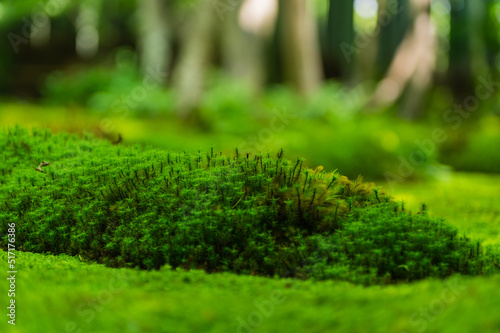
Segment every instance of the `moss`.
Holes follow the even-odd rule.
[[[0,211],[1,231],[6,232],[9,223],[16,223],[16,241],[19,250],[25,251],[77,255],[115,267],[123,266],[156,269],[167,264],[174,268],[202,268],[209,272],[226,271],[245,274],[344,279],[365,284],[413,280],[431,276],[443,277],[453,273],[482,274],[495,270],[493,254],[484,252],[480,245],[458,235],[455,228],[424,215],[406,212],[372,183],[364,183],[361,178],[352,181],[337,173],[304,168],[302,158],[292,162],[284,158],[284,152],[253,156],[236,151],[232,157],[219,154],[212,150],[206,153],[175,153],[136,146],[128,147],[116,146],[89,136],[83,138],[37,130],[31,132],[19,127],[9,129],[0,135],[0,147],[4,153],[0,179]],[[52,163],[43,168],[44,173],[33,170],[42,160]],[[0,245],[5,248],[8,239],[4,236]]]

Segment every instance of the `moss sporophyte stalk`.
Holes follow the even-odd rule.
[[[9,223],[16,223],[18,251],[76,255],[114,267],[138,267],[142,269],[157,269],[163,266],[204,269],[209,272],[229,271],[234,273],[321,279],[340,279],[365,284],[389,283],[421,279],[427,277],[444,277],[456,273],[475,275],[498,271],[498,254],[459,234],[456,228],[442,220],[429,217],[425,211],[414,213],[408,211],[380,188],[359,178],[353,181],[335,172],[327,172],[321,167],[309,170],[303,159],[287,160],[283,152],[252,155],[236,150],[234,156],[214,152],[176,153],[138,146],[120,146],[86,135],[82,138],[64,133],[56,134],[44,130],[13,127],[0,133],[0,148],[3,153],[0,168],[0,226],[2,234],[6,234]],[[7,239],[3,237],[0,246],[6,248]],[[38,172],[31,165],[39,165]]]

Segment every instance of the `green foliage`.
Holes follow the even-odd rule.
[[[444,145],[441,150],[441,158],[442,162],[448,164],[457,170],[477,172],[496,173],[500,173],[500,156],[499,152],[500,142],[500,117],[492,115],[482,118],[478,123],[476,128],[468,134],[468,139],[464,140],[463,134],[455,135],[452,140]]]
[[[251,99],[242,86],[221,76],[212,75],[212,80],[206,93],[200,112],[214,133],[207,134],[217,138],[221,133],[239,135],[234,145],[246,142],[248,148],[255,152],[261,152],[265,149],[278,150],[285,142],[289,155],[304,156],[311,165],[321,165],[331,168],[336,168],[341,173],[351,178],[356,178],[361,175],[368,179],[385,179],[385,172],[397,173],[402,158],[408,160],[410,155],[419,148],[415,143],[415,139],[424,140],[429,136],[428,129],[418,124],[411,124],[388,116],[360,114],[362,109],[368,98],[369,85],[362,85],[350,90],[333,82],[324,85],[307,103],[292,90],[281,85],[266,90],[260,98]],[[436,163],[436,153],[425,153],[419,165],[413,165],[415,170],[408,178],[423,178],[433,174],[432,168]],[[287,115],[286,122],[280,120],[276,121],[276,113],[283,113]],[[246,123],[245,128],[240,127],[242,122]]]
[[[209,72],[207,86],[210,87],[204,96],[199,108],[200,115],[206,123],[211,125],[211,128],[215,131],[231,132],[237,130],[242,130],[237,126],[233,126],[237,123],[246,122],[249,124],[255,122],[253,113],[258,109],[254,97],[246,85],[238,80],[230,79],[215,71]]]
[[[203,141],[208,135],[211,142],[231,141],[223,149],[227,150],[246,142],[249,150],[259,153],[278,150],[286,144],[288,154],[305,157],[312,165],[323,165],[330,168],[335,168],[348,177],[355,178],[360,174],[370,180],[385,179],[385,172],[397,172],[401,157],[407,159],[412,152],[416,150],[415,139],[426,140],[429,134],[426,128],[386,116],[370,116],[361,112],[368,99],[371,88],[367,83],[350,90],[335,82],[326,83],[307,103],[291,89],[283,86],[272,87],[259,94],[252,93],[244,84],[212,70],[208,76],[206,87],[197,112],[204,131]],[[135,67],[136,57],[128,50],[124,49],[117,52],[113,66],[106,64],[96,67],[82,68],[74,73],[60,74],[55,72],[45,81],[44,98],[48,103],[67,105],[76,104],[105,113],[107,118],[117,117],[121,121],[126,118],[153,116],[163,116],[167,122],[180,122],[175,117],[175,92],[169,88],[159,88],[148,91],[143,95],[138,92],[142,85],[142,77]],[[186,141],[184,149],[191,151],[204,143],[182,140],[163,140],[165,133],[161,131],[152,135],[156,145],[158,141],[170,149],[180,141]],[[435,164],[436,156],[432,153],[426,155],[421,164],[415,166],[415,171],[410,178],[428,177],[430,167]],[[276,120],[276,113],[285,113],[291,116],[284,121]],[[185,124],[181,124],[182,131],[176,134],[183,137]],[[335,144],[335,149],[331,149],[331,144]]]
[[[283,138],[279,141],[286,142],[291,152],[295,154],[305,155],[312,164],[327,166],[335,166],[339,172],[351,178],[355,178],[360,174],[369,180],[385,179],[387,171],[397,175],[403,159],[409,164],[410,155],[416,151],[420,152],[419,148],[415,143],[415,138],[422,140],[427,139],[427,132],[417,125],[411,125],[400,122],[395,125],[395,119],[381,117],[373,118],[358,115],[351,119],[339,120],[301,120],[294,124],[294,128],[283,132]],[[435,154],[422,153],[422,159],[418,165],[412,164],[413,172],[405,179],[422,179],[433,175],[433,166],[437,164]]]
[[[234,156],[227,156],[211,151],[207,153],[174,153],[136,146],[130,147],[115,146],[87,135],[83,138],[34,129],[31,133],[19,127],[9,129],[0,135],[0,145],[4,160],[0,167],[0,232],[5,233],[9,223],[16,223],[17,244],[22,251],[61,253],[76,255],[117,267],[159,268],[167,264],[173,267],[202,268],[210,272],[229,271],[236,273],[321,278],[339,278],[365,284],[415,280],[429,276],[444,277],[453,273],[484,274],[494,270],[494,254],[485,252],[479,244],[457,235],[455,229],[421,214],[413,214],[404,211],[384,193],[370,183],[351,181],[335,172],[327,173],[320,167],[315,170],[305,169],[302,158],[292,162],[284,159],[282,150],[273,158],[269,154],[252,156],[236,151]],[[40,172],[34,170],[42,160],[52,162]],[[7,238],[3,236],[0,245],[5,248]],[[322,269],[316,269],[320,260]]]
[[[83,67],[71,72],[53,72],[46,79],[42,88],[43,100],[49,104],[70,106],[75,105],[83,106],[93,110],[104,112],[111,111],[121,118],[129,116],[153,116],[162,113],[172,112],[173,100],[173,92],[161,90],[159,84],[155,87],[144,84],[144,78],[136,67],[136,55],[128,48],[117,49],[114,55],[113,66],[104,63],[99,66]]]
[[[46,79],[42,92],[46,101],[58,105],[68,105],[77,104],[86,105],[87,100],[95,93],[106,88],[110,81],[110,77],[109,72],[102,68],[94,68],[93,70],[89,70],[67,74],[60,72],[53,72]]]

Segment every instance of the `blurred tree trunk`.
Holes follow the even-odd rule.
[[[47,15],[47,20],[45,24],[41,24],[34,29],[31,29],[30,34],[30,47],[41,48],[45,47],[49,44],[51,36],[51,18]],[[36,19],[34,16],[32,19],[34,22]]]
[[[283,64],[285,78],[300,94],[307,97],[319,88],[322,80],[322,68],[318,37],[316,30],[315,17],[308,6],[308,0],[279,0],[279,9],[282,13],[281,46],[281,57]]]
[[[77,55],[84,59],[90,59],[97,55],[99,48],[99,17],[101,13],[101,0],[89,0],[79,4],[75,25],[76,29],[76,41],[75,46]]]
[[[220,26],[219,34],[221,37],[221,51],[222,65],[226,72],[233,78],[245,83],[252,93],[258,93],[262,88],[264,84],[265,78],[263,56],[264,39],[256,33],[249,31],[244,31],[238,21],[242,2],[239,5],[235,6],[231,12],[227,12]]]
[[[496,57],[500,52],[500,46],[498,34],[498,20],[495,11],[494,13],[495,8],[496,0],[485,0],[484,7],[484,17],[481,21],[482,25],[482,29],[481,33],[485,36],[486,54],[487,63],[489,68],[496,68]]]
[[[326,38],[327,36],[326,47],[326,69],[327,77],[342,77],[345,82],[350,77],[353,60],[353,55],[351,51],[354,46],[354,0],[330,0],[329,5],[327,29]]]
[[[470,6],[468,0],[451,0],[450,25],[450,41],[449,62],[448,77],[450,87],[456,101],[463,101],[464,98],[474,93],[474,81],[472,73],[472,56],[469,32],[469,17],[468,13]]]
[[[436,37],[435,28],[430,16],[430,0],[411,0],[415,13],[415,18],[411,29],[397,50],[395,55],[384,78],[379,83],[367,107],[386,107],[400,100],[401,102],[401,115],[405,118],[412,119],[417,117],[423,108],[427,93],[432,82],[435,66],[436,44]]]
[[[173,74],[173,87],[176,92],[177,106],[177,113],[180,118],[185,119],[191,116],[196,116],[196,111],[202,99],[206,72],[213,54],[213,50],[215,27],[217,20],[217,11],[213,8],[211,0],[200,0],[185,23],[181,40],[182,42],[178,63],[174,69]]]
[[[138,7],[139,34],[138,43],[140,51],[141,61],[141,69],[144,74],[148,73],[148,69],[154,71],[167,72],[171,61],[171,56],[169,27],[167,23],[166,14],[166,5],[164,1],[160,0],[142,0],[138,2]],[[157,79],[166,80],[163,76]]]
[[[436,47],[437,39],[434,25],[430,16],[430,0],[419,0],[421,7],[419,8],[415,5],[417,13],[413,26],[413,35],[415,39],[414,44],[415,49],[420,51],[417,63],[415,65],[415,70],[409,81],[403,96],[401,108],[401,117],[408,119],[414,119],[418,117],[424,109],[426,100],[432,84],[436,63]]]
[[[497,18],[496,11],[496,0],[485,0],[484,18],[482,21],[482,29],[481,33],[485,39],[486,64],[489,72],[492,72],[493,78],[498,81],[500,74],[500,62],[498,62],[497,57],[500,53],[500,41],[498,35],[500,24]],[[489,105],[490,112],[494,112],[495,114],[500,115],[500,106],[493,98]]]
[[[279,9],[277,13],[275,28],[272,34],[271,39],[266,48],[266,64],[265,69],[267,76],[267,83],[276,84],[282,83],[286,80],[284,73],[284,67],[281,60],[281,47],[283,44],[282,39],[283,35],[283,11]]]
[[[412,23],[411,18],[410,0],[379,0],[378,20],[377,24],[380,28],[378,55],[378,68],[379,76],[382,76],[386,72],[390,65],[399,46],[405,37],[408,30]]]

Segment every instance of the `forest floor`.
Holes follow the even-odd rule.
[[[224,333],[279,332],[398,332],[500,332],[500,276],[480,277],[453,276],[447,280],[428,279],[409,284],[364,287],[345,282],[331,281],[318,282],[236,275],[227,273],[211,274],[196,270],[188,272],[181,270],[140,271],[131,269],[115,269],[92,263],[83,262],[79,257],[56,256],[18,252],[16,260],[17,273],[16,290],[16,326],[9,325],[5,316],[0,331],[24,333],[131,332],[220,332]],[[378,182],[388,193],[405,202],[405,208],[416,211],[424,201],[431,215],[444,218],[470,237],[484,240],[482,244],[500,247],[500,175],[450,172],[441,174],[439,179],[399,183],[394,185]],[[40,110],[27,105],[8,105],[8,112],[0,112],[0,123],[6,125],[20,123],[26,126],[50,126],[54,130],[91,131],[98,128],[106,115],[88,116],[82,109],[54,108]],[[187,128],[179,128],[179,124],[160,122],[156,119],[141,120],[129,118],[115,121],[117,132],[124,132],[124,142],[142,142],[160,146],[168,140],[170,149],[186,149],[206,142],[205,133]],[[239,140],[236,136],[217,135],[211,143],[217,146]],[[7,265],[7,253],[0,249],[0,261]],[[9,285],[3,282],[0,292],[7,296]],[[7,297],[1,297],[0,306],[7,308]],[[179,140],[181,133],[185,139]]]
[[[78,257],[56,256],[18,252],[17,257],[16,306],[17,310],[16,325],[10,326],[5,318],[1,326],[9,326],[7,332],[32,333],[61,332],[177,332],[319,332],[500,332],[500,276],[478,277],[453,276],[446,280],[428,279],[409,284],[364,287],[345,282],[331,281],[318,282],[236,275],[227,273],[211,274],[196,270],[188,272],[181,270],[140,271],[131,269],[115,269],[81,261]],[[472,237],[483,238],[486,244],[500,246],[500,176],[463,173],[451,173],[446,179],[412,183],[398,183],[393,192],[396,198],[406,201],[406,208],[416,210],[424,200],[428,206],[431,215],[444,217]],[[7,252],[0,250],[0,261],[7,262]],[[4,282],[1,293],[7,295],[8,285]],[[6,297],[2,297],[1,306],[6,309]]]

